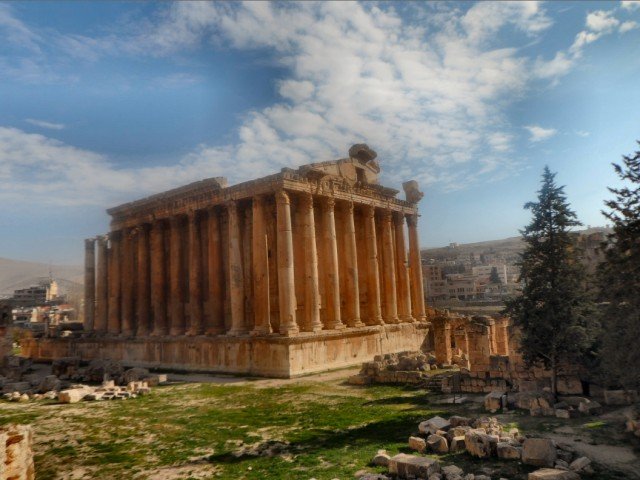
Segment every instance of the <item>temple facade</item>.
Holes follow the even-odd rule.
[[[379,354],[420,348],[429,328],[425,309],[419,248],[417,202],[423,197],[413,180],[404,184],[406,200],[396,198],[398,191],[378,184],[379,167],[375,153],[365,145],[354,145],[345,159],[311,164],[229,187],[224,177],[211,178],[107,210],[112,218],[110,233],[85,241],[85,334],[80,338],[39,340],[30,345],[31,356],[44,359],[73,355],[85,358],[108,358],[139,366],[287,377],[359,363]]]

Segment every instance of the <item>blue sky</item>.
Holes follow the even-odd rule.
[[[0,2],[0,257],[80,264],[83,238],[108,231],[107,207],[203,178],[222,175],[235,183],[305,163],[343,157],[352,143],[365,142],[378,151],[384,184],[399,188],[402,181],[417,178],[426,195],[421,204],[421,240],[425,247],[514,236],[529,218],[522,204],[534,198],[545,163],[555,172],[584,225],[604,225],[601,213],[607,189],[618,182],[609,164],[635,149],[640,132],[640,2],[506,2],[280,3]]]

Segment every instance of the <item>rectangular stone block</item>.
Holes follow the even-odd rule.
[[[413,478],[426,478],[440,471],[440,466],[437,460],[427,457],[418,457],[413,455],[409,455],[401,453],[391,458],[388,466],[390,474],[395,475],[402,479]]]

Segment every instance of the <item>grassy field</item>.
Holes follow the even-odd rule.
[[[378,449],[385,448],[392,454],[406,450],[407,436],[417,432],[417,423],[431,416],[472,413],[479,405],[453,406],[434,403],[439,397],[421,391],[396,387],[356,387],[345,385],[340,378],[319,382],[312,377],[304,380],[278,383],[260,381],[237,384],[180,384],[156,388],[149,396],[131,400],[61,405],[52,402],[0,403],[0,422],[32,423],[35,431],[36,469],[40,480],[57,478],[74,479],[88,478],[193,479],[213,478],[246,479],[280,478],[285,479],[351,479],[356,471],[364,468],[375,471],[368,463]],[[492,462],[473,461],[465,453],[442,457],[443,463],[455,463],[469,472],[482,467],[492,466]],[[512,469],[514,477],[528,471],[514,462]],[[538,421],[529,428],[547,429],[555,426]]]

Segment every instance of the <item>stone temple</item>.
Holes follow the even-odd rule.
[[[112,230],[106,235],[86,240],[85,291],[85,332],[81,337],[33,339],[22,344],[24,355],[45,361],[74,355],[84,360],[107,358],[133,366],[288,377],[362,363],[379,354],[419,349],[430,329],[425,310],[417,222],[417,203],[423,196],[414,180],[403,184],[406,200],[396,198],[398,191],[378,184],[379,167],[375,152],[365,145],[354,145],[345,159],[314,163],[229,187],[224,177],[211,178],[109,209]]]

